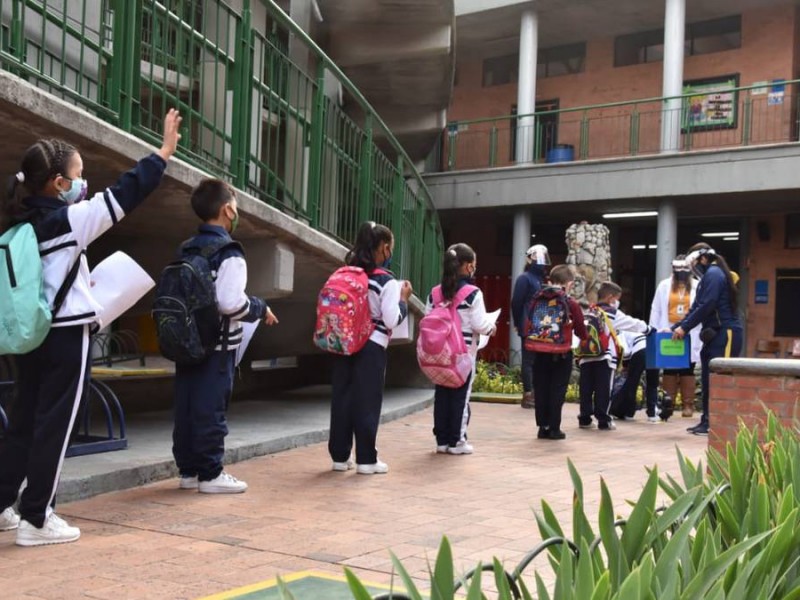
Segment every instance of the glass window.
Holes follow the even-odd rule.
[[[538,54],[537,77],[541,78],[580,73],[585,70],[586,43],[577,43],[549,48],[540,50]]]
[[[513,83],[517,81],[518,64],[518,55],[509,55],[484,59],[483,64],[483,87],[488,87]]]
[[[691,24],[687,26],[686,31],[685,56],[705,54],[733,49],[741,47],[741,15],[728,17]],[[614,65],[618,67],[653,62],[662,61],[664,56],[664,33],[662,29],[619,36],[615,39],[615,52]]]

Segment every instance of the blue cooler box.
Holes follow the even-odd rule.
[[[685,369],[690,367],[691,361],[691,343],[688,335],[682,340],[672,341],[672,333],[664,332],[658,332],[648,336],[646,350],[646,367],[649,369]]]

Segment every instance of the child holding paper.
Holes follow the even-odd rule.
[[[427,298],[426,315],[434,308],[434,296],[440,296],[444,303],[436,306],[447,306],[451,303],[459,302],[456,308],[460,319],[462,334],[474,361],[477,354],[478,339],[480,335],[494,336],[497,326],[491,316],[486,314],[482,291],[473,283],[477,267],[477,257],[471,247],[462,242],[449,247],[445,253],[443,263],[443,274],[441,284],[433,289]],[[435,385],[434,414],[434,434],[436,438],[436,452],[458,455],[472,454],[475,448],[467,442],[466,429],[470,418],[469,399],[474,371],[473,365],[473,373],[460,388],[452,388]]]
[[[0,444],[0,531],[17,529],[16,543],[24,547],[72,542],[80,538],[80,529],[69,525],[54,513],[55,496],[69,436],[89,377],[90,333],[95,326],[101,308],[93,296],[85,251],[89,244],[137,207],[160,183],[168,160],[174,154],[179,138],[180,114],[172,108],[165,117],[162,147],[158,151],[142,159],[113,185],[86,201],[87,183],[83,176],[83,162],[77,149],[62,140],[40,140],[28,149],[22,159],[20,171],[10,179],[8,196],[3,207],[4,227],[26,222],[33,224],[42,261],[45,294],[49,302],[60,306],[53,316],[51,329],[41,346],[26,354],[18,356],[17,401],[13,403],[9,431]],[[18,516],[12,508],[22,483],[27,477],[27,486],[21,496]],[[64,302],[55,302],[57,295]]]
[[[195,213],[202,222],[196,235],[181,246],[181,253],[199,252],[204,248],[213,250],[208,259],[212,271],[216,272],[215,286],[217,307],[219,312],[220,336],[216,350],[200,364],[176,364],[173,454],[181,477],[179,487],[210,494],[243,492],[248,488],[246,483],[223,471],[224,439],[228,432],[225,413],[232,393],[234,369],[237,350],[244,338],[243,324],[264,320],[268,326],[279,322],[262,298],[246,295],[247,265],[240,247],[232,244],[231,234],[237,229],[239,214],[233,188],[222,180],[205,178],[192,192],[191,203]]]

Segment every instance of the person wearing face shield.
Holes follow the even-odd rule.
[[[719,255],[707,243],[698,243],[691,247],[686,261],[694,274],[700,279],[695,298],[687,314],[682,320],[671,327],[674,339],[682,339],[689,331],[701,325],[700,338],[703,344],[700,356],[702,369],[701,374],[703,412],[700,423],[687,429],[691,433],[697,435],[708,435],[709,427],[709,405],[710,363],[713,358],[724,357],[736,357],[741,353],[743,337],[743,326],[737,312],[737,277],[731,271],[723,257]]]
[[[524,272],[517,277],[514,285],[511,304],[513,324],[518,335],[522,338],[521,345],[521,368],[523,388],[522,408],[530,409],[534,408],[533,377],[533,363],[535,353],[525,350],[524,338],[526,334],[524,330],[525,310],[533,298],[542,288],[549,274],[551,262],[547,247],[541,244],[537,244],[530,247],[526,252],[526,267]]]
[[[684,255],[679,255],[672,261],[672,275],[659,283],[652,301],[649,324],[659,331],[666,331],[686,317],[696,296],[698,279],[694,277]],[[701,327],[697,326],[690,331],[691,341],[691,363],[689,368],[677,370],[664,370],[661,384],[665,392],[674,400],[679,390],[682,400],[682,416],[689,418],[693,415],[696,391],[696,382],[694,372],[695,365],[700,361],[700,352],[702,344],[699,336]],[[656,406],[660,375],[660,369],[648,369],[646,373],[646,408],[648,421],[654,423],[660,422],[656,412]]]

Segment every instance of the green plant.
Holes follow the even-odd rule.
[[[519,367],[510,367],[502,363],[488,363],[479,359],[476,365],[476,372],[471,391],[487,393],[522,394],[521,372]]]
[[[487,597],[480,591],[482,570],[492,570],[499,600],[532,599],[521,575],[536,556],[546,551],[556,582],[551,590],[537,571],[533,575],[537,600],[589,599],[594,600],[699,600],[707,597],[717,600],[800,600],[800,500],[795,492],[800,484],[800,430],[783,427],[774,415],[769,414],[764,432],[741,427],[734,445],[729,444],[724,455],[709,450],[709,468],[706,476],[702,463],[692,464],[678,451],[682,483],[669,476],[660,479],[656,468],[649,470],[648,480],[626,519],[619,518],[605,482],[601,480],[601,498],[596,532],[585,512],[582,480],[571,461],[567,464],[574,488],[571,541],[567,537],[552,508],[543,499],[541,512],[535,515],[543,541],[509,575],[496,559],[453,581],[452,553],[446,537],[441,543],[434,571],[429,570],[432,600],[451,600],[460,586],[465,586],[468,600],[478,600]],[[420,593],[398,559],[392,555],[393,562],[408,591],[408,597],[421,600]],[[354,597],[367,600],[357,585],[357,579],[348,572]],[[669,505],[657,506],[659,488],[669,497]]]

